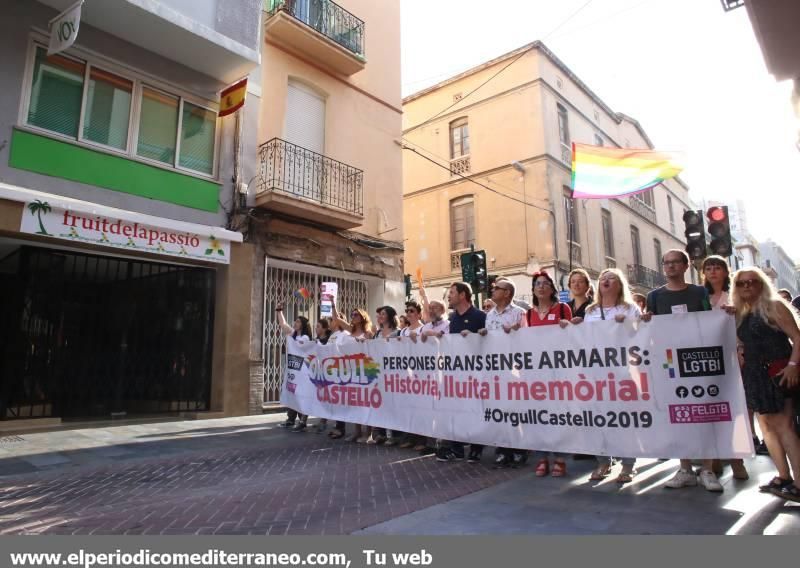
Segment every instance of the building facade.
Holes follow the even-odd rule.
[[[789,290],[794,298],[800,291],[798,287],[796,264],[780,245],[771,240],[763,241],[759,246],[762,260],[762,266],[766,269],[771,269],[774,273],[774,278],[775,286],[779,289],[785,288]]]
[[[76,43],[67,50],[48,56],[49,21],[74,3],[70,0],[8,0],[0,26],[0,217],[0,293],[3,297],[0,333],[0,428],[29,419],[42,421],[183,413],[245,414],[248,410],[252,252],[233,225],[244,181],[256,175],[259,96],[257,83],[237,117],[218,117],[219,92],[227,85],[259,66],[261,0],[174,0],[86,2]]]
[[[572,141],[617,147],[652,148],[652,143],[637,121],[611,109],[541,42],[535,42],[403,99],[404,121],[403,198],[407,269],[412,272],[421,267],[427,284],[439,295],[451,281],[461,279],[460,254],[472,247],[486,250],[489,274],[507,277],[515,281],[520,296],[530,298],[530,275],[546,269],[562,286],[571,267],[585,267],[594,278],[605,267],[617,267],[625,272],[636,290],[646,291],[662,284],[661,253],[672,248],[684,248],[682,215],[691,208],[687,186],[675,178],[641,194],[620,199],[574,200],[570,197]],[[510,66],[475,93],[467,95],[506,65]]]
[[[254,246],[251,342],[250,351],[252,375],[251,412],[260,412],[261,405],[278,403],[282,373],[284,339],[275,320],[275,307],[285,303],[287,320],[303,314],[314,324],[318,317],[320,283],[337,282],[340,312],[365,307],[373,318],[376,308],[385,304],[397,305],[404,300],[402,220],[401,149],[394,141],[401,137],[401,114],[399,0],[375,2],[367,0],[266,0],[263,25],[262,102],[259,114],[258,149],[259,175],[250,188],[251,209],[247,223],[246,240]],[[309,300],[293,293],[303,287],[311,293]]]

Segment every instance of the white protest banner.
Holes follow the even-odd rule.
[[[79,0],[49,22],[50,28],[50,39],[47,54],[52,55],[67,49],[72,46],[76,39],[78,34],[81,16],[81,10],[84,0]]]
[[[526,328],[513,333],[491,332],[485,337],[452,335],[415,343],[409,338],[358,342],[349,338],[335,346],[287,340],[287,366],[281,400],[287,406],[306,414],[439,438],[516,448],[635,457],[728,458],[752,456],[753,450],[737,356],[733,317],[721,311],[653,317],[652,322],[589,322],[561,329],[557,326]]]

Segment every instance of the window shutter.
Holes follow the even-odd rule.
[[[320,154],[324,154],[325,146],[325,100],[306,86],[296,82],[290,81],[288,85],[287,98],[287,109],[284,128],[286,141]]]

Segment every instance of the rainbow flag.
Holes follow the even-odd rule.
[[[301,300],[307,300],[309,299],[311,295],[309,291],[305,288],[301,288],[297,290],[292,294],[298,299]]]
[[[573,198],[610,198],[633,194],[644,191],[662,182],[679,174],[683,168],[681,164],[682,157],[679,153],[654,151],[648,149],[612,148],[572,143],[572,182]]]

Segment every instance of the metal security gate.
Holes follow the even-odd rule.
[[[338,286],[337,307],[340,313],[347,314],[354,308],[369,309],[367,281],[350,278],[346,278],[344,274],[298,266],[297,269],[274,266],[267,259],[265,275],[263,355],[264,361],[264,404],[279,403],[282,380],[285,364],[285,337],[282,333],[276,320],[275,306],[280,303],[284,304],[284,314],[290,325],[297,316],[306,316],[309,320],[313,331],[319,316],[319,296],[321,282],[336,282]],[[304,287],[311,294],[308,300],[299,299],[294,293]]]
[[[0,261],[0,386],[0,419],[56,416],[65,418],[106,417],[116,413],[145,415],[209,409],[215,278],[214,270],[179,266],[22,246]]]

